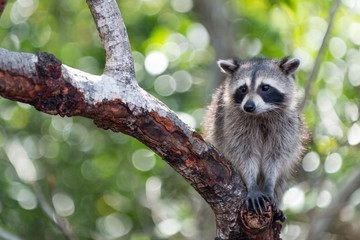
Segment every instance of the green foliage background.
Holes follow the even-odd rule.
[[[36,167],[36,179],[50,204],[55,207],[57,213],[67,218],[75,235],[80,239],[129,239],[136,240],[159,239],[201,239],[202,233],[197,229],[202,220],[202,204],[194,190],[164,162],[136,140],[125,135],[99,129],[90,120],[76,117],[70,118],[46,115],[29,106],[0,98],[0,227],[24,239],[64,239],[63,235],[50,221],[41,210],[31,187],[14,168],[14,161],[27,162]],[[283,239],[304,239],[311,226],[311,219],[326,208],[336,196],[343,183],[352,171],[358,171],[360,133],[359,120],[360,50],[360,4],[353,0],[344,0],[340,6],[322,62],[304,111],[312,137],[303,165],[299,167],[296,181],[284,198],[283,206],[288,217],[283,232]],[[200,131],[202,117],[211,94],[218,82],[213,78],[217,70],[213,64],[221,54],[216,52],[210,43],[226,36],[210,36],[199,16],[199,12],[192,0],[123,0],[118,3],[127,28],[134,57],[137,79],[141,87],[160,99],[192,126]],[[225,0],[219,12],[234,28],[234,52],[242,58],[295,56],[302,60],[301,70],[297,73],[299,89],[303,91],[327,26],[328,14],[332,1]],[[104,52],[89,10],[85,1],[60,0],[18,0],[8,2],[0,21],[0,47],[14,51],[29,52],[45,51],[53,54],[65,64],[95,74],[101,74],[104,66]],[[338,212],[335,221],[341,228],[333,228],[328,235],[333,239],[356,239],[360,231],[360,190],[356,190]],[[151,64],[146,67],[146,57],[155,52],[165,58],[165,70],[152,74]]]

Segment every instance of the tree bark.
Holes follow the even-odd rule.
[[[259,217],[252,211],[248,211],[242,206],[243,199],[246,195],[246,189],[239,176],[230,163],[210,144],[206,143],[200,135],[180,120],[176,114],[160,101],[140,88],[136,82],[131,52],[125,26],[116,2],[112,0],[86,0],[93,16],[105,51],[106,59],[105,72],[100,76],[92,75],[72,68],[63,64],[51,54],[39,52],[35,54],[13,52],[0,48],[0,96],[12,100],[30,104],[38,110],[52,115],[69,116],[81,116],[93,119],[95,124],[101,128],[124,133],[137,138],[155,152],[196,189],[214,211],[216,217],[217,233],[216,239],[279,239],[281,225],[274,221],[274,213],[269,205]]]

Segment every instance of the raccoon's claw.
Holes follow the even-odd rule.
[[[273,213],[274,212],[275,212],[274,217],[274,221],[281,220],[279,221],[283,222],[287,219],[286,218],[283,212],[279,209],[275,200],[273,196],[269,194],[265,194],[259,191],[254,191],[256,192],[248,192],[248,194],[245,200],[245,206],[246,210],[252,209],[257,215],[261,215],[263,213],[263,209],[267,207],[267,202],[271,205]]]
[[[285,215],[282,210],[279,209],[275,201],[274,200],[271,204],[273,211],[274,213],[275,211],[274,220],[274,221],[279,220],[282,222],[284,222],[286,219]]]
[[[276,202],[273,197],[268,195],[267,197],[269,200],[269,202],[271,205],[273,212],[275,212],[274,219],[274,221],[279,220],[282,222],[283,222],[287,219],[286,218],[282,210],[279,209]]]
[[[249,192],[245,200],[245,204],[246,210],[249,210],[250,205],[251,207],[254,211],[255,211],[257,215],[263,214],[262,213],[262,209],[266,207],[266,202],[269,201],[268,197],[264,194],[259,191],[259,192]],[[259,213],[260,211],[260,214]]]
[[[283,212],[283,211],[278,208],[274,209],[276,210],[276,212],[274,216],[274,221],[279,220],[282,222],[285,222],[286,218],[284,213]]]
[[[272,208],[272,209],[276,209],[277,207],[276,201],[275,200],[273,196],[268,194],[266,194],[268,201],[270,204]]]

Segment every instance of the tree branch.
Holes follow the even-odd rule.
[[[299,109],[303,109],[305,105],[307,99],[310,93],[311,86],[315,79],[319,68],[320,62],[328,40],[333,23],[334,18],[339,7],[340,3],[341,0],[335,0],[330,11],[329,16],[329,21],[327,29],[322,41],[322,43],[317,55],[315,62],[307,83],[304,96]]]
[[[0,238],[4,239],[5,240],[20,240],[22,239],[17,236],[9,232],[4,229],[0,228]]]
[[[195,2],[196,10],[199,14],[202,21],[209,32],[210,33],[212,46],[213,46],[216,53],[216,58],[226,58],[231,57],[234,53],[234,46],[235,32],[233,28],[233,23],[226,16],[231,14],[228,12],[230,11],[224,3],[216,0],[199,0]],[[222,78],[218,78],[217,81]]]
[[[205,26],[211,36],[210,40],[216,54],[216,59],[224,59],[234,57],[234,40],[236,36],[234,29],[234,23],[229,20],[231,13],[231,9],[229,9],[228,4],[224,4],[224,1],[212,0],[198,0],[194,2],[197,12],[199,13],[200,19]],[[212,73],[211,71],[212,81],[207,84],[205,92],[209,93],[208,95],[210,96],[214,89],[218,87],[220,83],[224,76],[218,69],[216,62],[215,60],[211,67]]]
[[[98,28],[99,32],[106,54],[106,66],[104,74],[100,76],[92,75],[69,67],[63,64],[51,54],[45,53],[30,54],[26,53],[16,53],[0,48],[0,95],[9,99],[26,103],[33,105],[37,110],[53,115],[58,114],[62,116],[81,116],[93,119],[97,126],[104,129],[110,129],[115,132],[122,132],[138,139],[155,152],[192,185],[212,208],[216,216],[217,228],[217,239],[237,239],[261,236],[272,236],[272,240],[279,238],[280,225],[273,222],[273,214],[270,205],[263,215],[259,216],[241,207],[242,200],[246,195],[246,189],[239,176],[230,163],[210,144],[206,143],[200,135],[180,120],[176,114],[160,101],[140,88],[135,80],[132,58],[125,27],[122,21],[116,2],[111,0],[87,0]],[[116,30],[119,24],[121,30]]]
[[[135,81],[135,74],[130,44],[128,40],[127,32],[119,9],[115,1],[111,0],[86,0],[87,3],[92,14],[102,42],[105,51],[106,57],[105,74],[116,75],[121,74],[120,80],[125,81]]]
[[[12,52],[4,49],[0,49],[0,95],[5,98],[30,104],[40,111],[53,115],[58,114],[62,116],[82,116],[93,119],[98,127],[128,134],[138,139],[154,151],[187,180],[202,196],[220,216],[227,216],[227,219],[218,220],[219,224],[225,225],[229,219],[234,222],[238,221],[239,208],[245,189],[239,176],[228,161],[221,156],[214,147],[204,141],[200,135],[184,123],[170,110],[162,103],[136,85],[132,84],[123,85],[108,92],[105,89],[109,79],[115,84],[120,83],[107,76],[95,76],[63,65],[52,55],[45,53],[32,54]],[[107,81],[100,80],[107,77]],[[224,237],[230,233],[223,233]]]
[[[66,239],[71,240],[75,240],[78,239],[74,236],[69,227],[69,224],[66,219],[59,217],[54,211],[48,203],[43,193],[42,192],[40,187],[36,182],[32,182],[31,185],[33,189],[39,204],[41,208],[45,214],[51,221],[56,227],[58,227],[61,232],[62,232]]]

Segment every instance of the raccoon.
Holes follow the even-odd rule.
[[[284,222],[285,217],[277,205],[282,196],[286,184],[290,179],[304,149],[304,142],[307,137],[299,107],[294,73],[296,72],[300,64],[299,59],[286,57],[282,59],[257,58],[244,61],[237,58],[229,60],[218,60],[218,67],[228,76],[214,94],[203,123],[205,139],[211,143],[230,161],[241,176],[247,188],[247,196],[245,200],[246,209],[250,207],[257,213],[261,212],[268,201],[277,212],[277,218]]]

